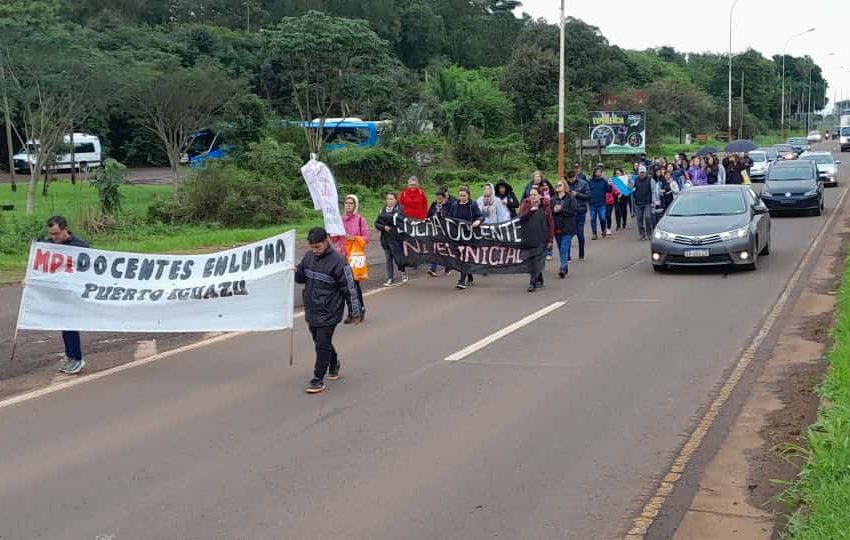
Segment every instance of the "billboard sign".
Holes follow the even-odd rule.
[[[604,111],[592,111],[590,115],[590,138],[602,141],[604,154],[639,154],[646,151],[646,112]]]

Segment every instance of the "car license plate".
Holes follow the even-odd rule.
[[[687,249],[683,251],[685,257],[709,257],[709,249]]]

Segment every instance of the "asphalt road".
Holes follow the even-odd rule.
[[[568,280],[558,280],[550,263],[545,290],[529,295],[524,276],[480,277],[474,289],[455,291],[452,278],[419,279],[368,298],[369,322],[358,328],[340,327],[336,340],[343,364],[343,378],[317,397],[302,393],[312,370],[311,344],[302,323],[296,331],[296,367],[287,367],[288,333],[241,336],[8,407],[0,409],[0,538],[7,539],[54,538],[352,538],[356,539],[611,538],[622,535],[693,426],[722,377],[775,300],[847,182],[844,173],[840,188],[828,190],[825,216],[774,219],[771,256],[761,259],[757,273],[689,272],[655,275],[648,261],[648,244],[637,242],[635,230],[589,244],[587,262],[573,264]],[[567,304],[462,360],[450,363],[444,358],[558,300]]]

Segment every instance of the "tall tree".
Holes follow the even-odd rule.
[[[246,92],[242,82],[231,78],[218,67],[210,66],[201,66],[190,68],[175,67],[138,82],[130,93],[131,104],[141,126],[157,138],[166,154],[172,171],[173,183],[176,189],[179,179],[178,170],[183,156],[192,142],[193,133],[203,129],[212,128],[223,114],[228,103],[236,96]]]
[[[263,79],[267,90],[294,103],[299,117],[306,122],[319,118],[323,128],[324,119],[333,114],[344,117],[363,109],[370,100],[378,100],[398,91],[397,77],[403,68],[392,55],[389,44],[368,27],[365,21],[334,17],[311,11],[302,17],[285,17],[274,30],[265,33]],[[305,129],[311,151],[317,155],[321,151],[323,129]]]

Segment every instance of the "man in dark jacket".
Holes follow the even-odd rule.
[[[587,181],[583,179],[583,175],[579,176],[574,170],[567,172],[567,181],[569,190],[575,194],[577,204],[576,217],[576,236],[578,240],[579,254],[579,261],[584,260],[585,252],[585,228],[586,216],[590,199],[590,189]]]
[[[300,264],[296,267],[295,282],[304,285],[302,296],[306,321],[315,344],[316,360],[313,378],[306,389],[306,393],[318,393],[325,389],[324,379],[326,374],[329,380],[339,379],[340,365],[332,340],[337,325],[341,322],[347,297],[353,324],[361,324],[362,310],[355,287],[352,272],[344,257],[332,247],[325,229],[316,227],[310,230],[308,236],[310,251],[305,254]]]
[[[630,186],[633,190],[632,196],[635,207],[635,212],[638,223],[639,236],[641,240],[647,240],[653,229],[652,197],[652,180],[647,174],[647,169],[642,164],[638,170],[638,176],[632,180]]]
[[[79,374],[85,365],[81,349],[81,340],[79,332],[67,330],[62,332],[62,337],[65,349],[65,358],[59,367],[59,371],[71,375]],[[90,247],[87,243],[73,235],[68,227],[67,220],[61,216],[53,216],[47,220],[48,243],[86,248]]]
[[[597,218],[602,231],[602,236],[606,237],[606,208],[605,195],[613,190],[607,178],[603,177],[603,171],[602,167],[597,166],[593,171],[591,180],[589,182],[590,200],[589,200],[592,235],[592,240],[598,239],[597,230]]]

